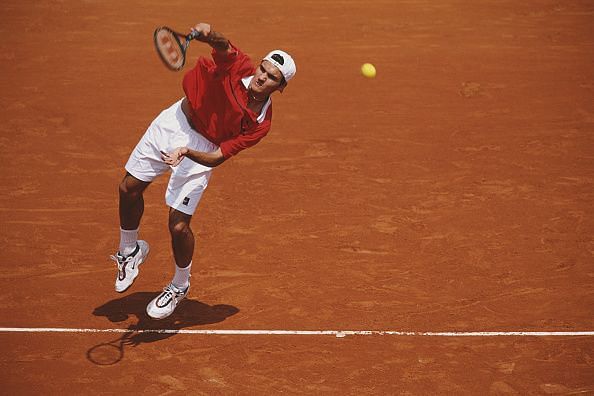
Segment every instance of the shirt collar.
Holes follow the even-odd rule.
[[[261,123],[264,121],[266,114],[267,110],[271,103],[271,99],[269,96],[267,101],[264,105],[260,113],[257,118],[257,123]],[[247,90],[251,81],[254,76],[252,76],[254,75],[243,78],[242,77],[242,82]]]

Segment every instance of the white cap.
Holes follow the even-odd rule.
[[[267,60],[280,70],[286,82],[293,78],[296,72],[296,65],[293,59],[290,55],[285,52],[281,50],[273,50],[264,57],[263,60]]]

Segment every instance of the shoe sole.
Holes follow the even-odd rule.
[[[139,274],[139,270],[134,277],[133,277],[131,282],[125,289],[119,290],[116,289],[115,291],[119,293],[122,293],[129,289],[133,284],[135,280],[138,276]],[[140,266],[140,265],[144,263],[148,256],[150,252],[150,248],[147,242],[147,249],[146,253],[142,259],[137,265],[138,270]]]

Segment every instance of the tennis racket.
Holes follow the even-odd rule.
[[[193,31],[187,35],[176,32],[167,27],[163,26],[156,29],[154,33],[154,42],[156,50],[164,64],[172,71],[178,71],[182,69],[185,63],[186,57],[186,52],[189,46],[191,40],[198,38],[201,32]]]

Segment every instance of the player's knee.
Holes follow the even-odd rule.
[[[119,188],[119,196],[124,199],[136,199],[140,196],[142,195],[142,189],[136,188],[125,178],[119,185],[118,190]]]
[[[135,193],[129,189],[125,180],[119,184],[119,194],[120,198],[132,198],[132,195]]]
[[[169,230],[172,236],[182,236],[187,234],[191,232],[190,228],[189,223],[185,222],[186,221],[181,221],[178,219],[171,219],[169,223]]]

